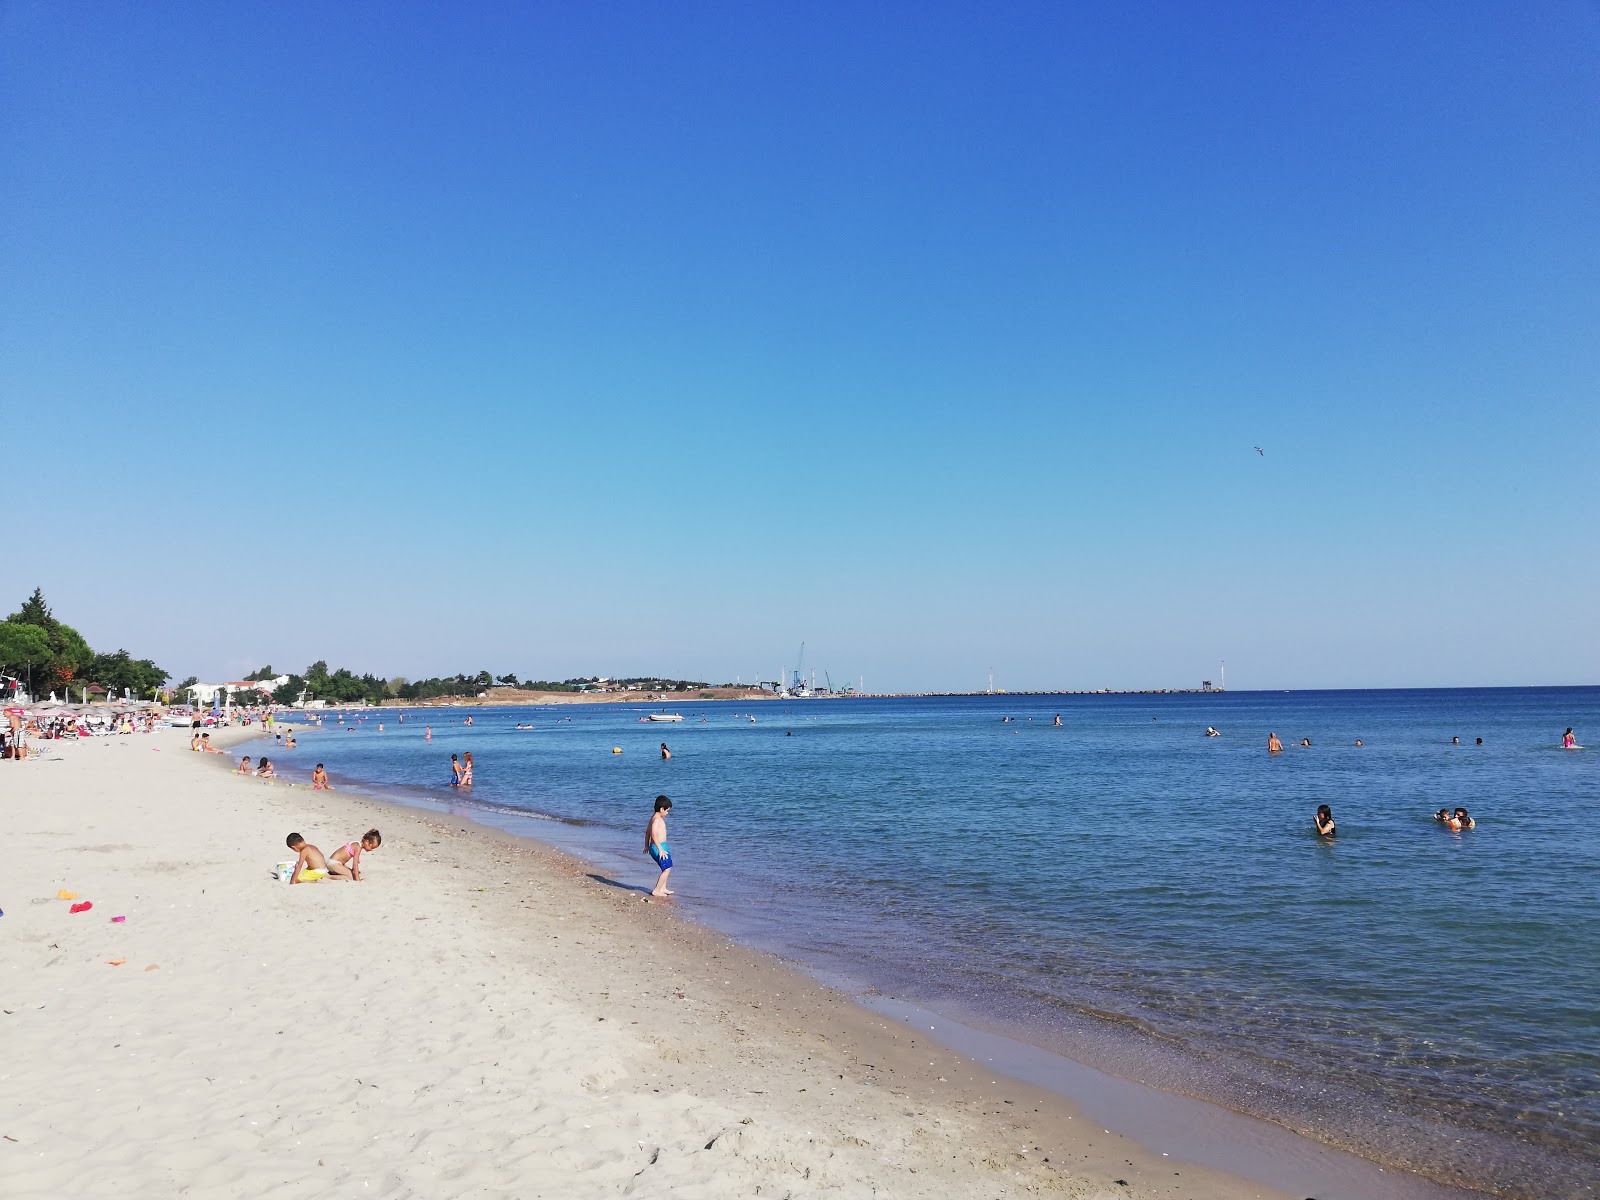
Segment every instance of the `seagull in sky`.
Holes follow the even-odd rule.
[[[1254,449],[1259,455],[1264,457],[1264,449],[1259,446],[1255,446]]]

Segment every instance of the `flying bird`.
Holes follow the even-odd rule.
[[[1264,449],[1259,446],[1255,446],[1254,449],[1259,455],[1264,457]]]

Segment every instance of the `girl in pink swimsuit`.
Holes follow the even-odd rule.
[[[375,851],[381,844],[381,833],[376,829],[370,829],[357,841],[346,842],[327,857],[329,875],[337,877],[348,877],[355,881],[361,881],[360,860],[361,854]]]

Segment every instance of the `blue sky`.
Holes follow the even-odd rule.
[[[0,400],[21,541],[0,558],[0,603],[38,587],[99,649],[124,645],[184,676],[327,660],[392,676],[471,670],[773,678],[804,638],[810,663],[880,688],[1052,687],[1192,686],[1224,660],[1236,688],[1600,682],[1596,470],[1600,433],[1600,9],[1554,0],[1527,4],[193,5],[0,6]]]

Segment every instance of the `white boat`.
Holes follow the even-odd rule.
[[[678,714],[664,713],[649,714],[647,718],[650,722],[663,723],[679,723],[683,721],[684,717]]]

